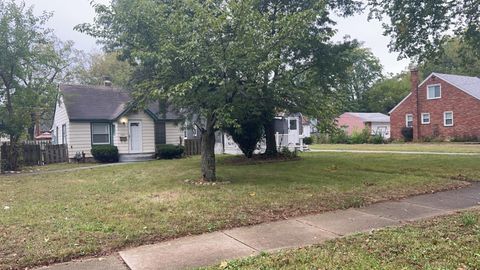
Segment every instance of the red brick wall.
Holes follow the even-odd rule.
[[[415,95],[413,94],[395,109],[391,114],[391,133],[393,139],[402,139],[401,129],[406,126],[405,114],[413,114],[414,118],[414,135],[415,139],[429,137],[439,137],[445,139],[456,137],[475,136],[480,137],[480,100],[477,99],[448,83],[438,78],[432,77],[419,87],[419,115],[417,115]],[[441,84],[441,98],[437,99],[427,100],[427,86],[431,84]],[[454,125],[451,127],[445,127],[443,113],[447,111],[453,111]],[[421,113],[430,113],[430,124],[421,124],[420,117]]]

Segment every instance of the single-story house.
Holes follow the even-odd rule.
[[[426,79],[419,83],[418,69],[411,70],[411,92],[395,107],[390,112],[392,128],[392,139],[403,139],[402,130],[406,127],[413,129],[413,139],[416,140],[427,138],[436,138],[449,139],[453,138],[472,139],[476,139],[480,138],[480,78],[476,77],[456,75],[451,74],[431,73]]]
[[[390,116],[380,113],[368,113],[350,112],[346,112],[336,119],[338,127],[342,129],[349,135],[355,132],[360,132],[366,128],[369,130],[370,134],[375,135],[381,135],[383,138],[388,139],[390,138]]]
[[[118,147],[121,160],[127,160],[152,157],[155,152],[155,144],[180,144],[184,133],[179,123],[181,118],[169,108],[166,108],[159,103],[153,103],[143,110],[137,110],[130,105],[131,99],[127,91],[109,86],[96,86],[68,85],[64,84],[59,86],[59,95],[55,110],[52,128],[53,144],[68,144],[69,159],[74,159],[76,155],[84,153],[87,158],[92,158],[91,151],[93,145],[113,145]]]
[[[282,113],[275,117],[275,131],[276,141],[278,149],[281,149],[285,147],[291,150],[298,150],[303,151],[309,148],[303,144],[303,139],[311,136],[312,133],[316,132],[315,121],[309,119],[300,113],[290,114],[286,114]],[[239,147],[227,133],[219,132],[217,134],[215,151],[219,154],[229,154],[238,155],[242,153]],[[265,140],[259,143],[256,153],[261,153],[265,151],[266,147]]]

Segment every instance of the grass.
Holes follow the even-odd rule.
[[[467,212],[420,222],[405,227],[384,229],[370,234],[360,234],[336,240],[332,240],[322,245],[299,249],[291,250],[273,254],[266,254],[241,260],[233,261],[215,267],[205,268],[209,270],[220,269],[337,269],[383,269],[387,270],[406,269],[480,269],[480,224],[478,220],[480,216],[480,209]],[[469,220],[466,224],[465,217]]]
[[[252,224],[306,214],[363,205],[382,200],[465,185],[464,179],[480,179],[478,167],[478,157],[464,156],[438,156],[329,153],[307,153],[298,161],[238,166],[225,161],[226,157],[219,158],[218,175],[231,184],[208,186],[197,186],[185,183],[186,179],[195,179],[199,174],[199,158],[131,164],[70,172],[57,173],[53,172],[37,175],[0,176],[0,269],[18,269],[68,260],[83,256],[106,254],[123,248],[187,235]]]
[[[78,168],[85,167],[89,167],[93,166],[100,165],[99,163],[58,163],[54,164],[50,164],[42,166],[29,166],[23,167],[21,173],[30,173],[47,172],[61,170],[65,170]]]
[[[318,144],[309,146],[311,149],[320,150],[362,150],[385,151],[407,151],[430,152],[463,153],[480,153],[480,144],[451,143],[401,143],[396,144],[395,143],[391,144],[381,144],[377,145],[371,144]]]

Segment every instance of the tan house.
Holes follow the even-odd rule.
[[[166,108],[162,108],[158,103],[151,104],[146,110],[135,110],[129,105],[131,99],[127,91],[121,89],[104,86],[59,85],[59,96],[55,111],[52,129],[53,144],[68,144],[69,159],[74,159],[76,155],[84,153],[87,158],[91,158],[91,148],[95,145],[113,145],[118,147],[121,162],[152,157],[155,152],[155,144],[180,144],[183,132],[179,123],[179,116]]]

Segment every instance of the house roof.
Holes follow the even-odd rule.
[[[103,120],[112,121],[123,115],[128,109],[129,104],[132,100],[127,91],[119,88],[99,86],[65,85],[60,85],[60,91],[63,96],[64,101],[69,119],[73,121],[80,121]],[[165,112],[160,107],[156,101],[147,107],[146,111],[155,118],[159,119],[172,120],[180,119],[179,115],[175,113],[175,110],[170,105]]]
[[[433,76],[437,77],[446,82],[452,85],[468,94],[480,100],[480,78],[478,77],[467,76],[450,74],[445,74],[433,72],[422,82],[419,85],[419,87],[424,84]],[[392,109],[389,113],[390,114],[395,110],[411,95],[411,91],[405,98]]]
[[[67,110],[68,115],[70,120],[114,120],[119,116],[127,109],[127,105],[130,100],[129,94],[125,91],[117,88],[98,86],[65,85],[64,85],[60,85],[60,91],[63,95],[64,102]]]
[[[390,117],[387,115],[380,113],[366,113],[352,112],[348,112],[346,113],[361,119],[364,122],[382,122],[387,123],[385,122],[390,122]]]
[[[429,77],[433,75],[449,83],[463,91],[478,99],[480,99],[480,78],[476,77],[457,75],[450,74],[432,73]]]

